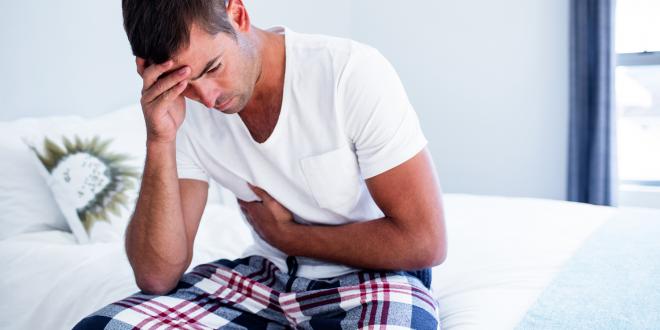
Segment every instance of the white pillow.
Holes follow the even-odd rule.
[[[37,132],[32,132],[23,136],[26,143],[33,152],[33,159],[51,191],[72,232],[80,243],[114,241],[123,239],[124,231],[132,213],[137,199],[145,157],[146,132],[142,112],[139,105],[134,105],[100,116],[66,123]]]
[[[52,180],[50,174],[41,176],[39,172],[46,172],[45,168],[25,142],[35,145],[42,152],[45,137],[51,137],[52,142],[62,143],[62,137],[88,139],[94,136],[114,139],[108,147],[111,152],[128,153],[137,156],[129,162],[137,167],[140,176],[143,169],[145,154],[145,131],[143,115],[139,104],[134,104],[100,116],[89,118],[78,116],[59,116],[26,118],[0,123],[0,152],[3,160],[0,164],[0,226],[4,229],[0,230],[0,240],[23,233],[47,231],[51,230],[72,231],[69,227],[76,228],[76,236],[80,242],[90,241],[90,234],[82,230],[83,226],[70,203],[61,200],[62,212],[46,180]],[[118,222],[106,229],[95,232],[92,241],[104,241],[121,239],[129,215],[125,206]],[[238,209],[233,194],[212,180],[209,191],[208,204],[224,204]],[[109,223],[101,223],[97,228],[108,227]],[[69,214],[68,220],[64,217],[62,210]],[[132,211],[134,202],[127,207]],[[136,181],[135,192],[140,188]],[[138,197],[132,194],[131,199]]]
[[[51,230],[58,230],[69,231],[68,225],[53,198],[44,178],[38,175],[38,168],[33,160],[32,152],[26,147],[21,138],[26,133],[37,132],[62,125],[81,122],[82,118],[74,116],[27,118],[5,122],[0,122],[0,153],[2,157],[0,164],[0,227],[0,240],[24,233],[37,232]]]

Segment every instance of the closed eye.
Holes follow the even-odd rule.
[[[216,71],[221,67],[222,63],[220,62],[218,65],[211,69],[207,71],[207,73],[211,73]]]

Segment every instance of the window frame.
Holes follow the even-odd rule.
[[[618,180],[619,204],[625,206],[634,206],[660,208],[660,181],[656,180]],[[633,53],[616,53],[616,67],[642,66],[660,66],[660,51],[644,51]]]
[[[617,53],[617,59],[616,66],[647,66],[660,65],[660,51],[642,51],[644,52],[628,53]]]

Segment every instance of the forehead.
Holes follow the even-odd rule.
[[[223,33],[212,35],[201,29],[197,25],[193,24],[190,33],[190,38],[188,46],[175,53],[172,57],[174,64],[174,68],[185,66],[191,66],[193,73],[197,73],[204,68],[209,60],[223,53],[226,48],[230,46],[233,39]]]

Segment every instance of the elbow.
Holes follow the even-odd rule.
[[[147,258],[142,254],[136,253],[135,248],[131,249],[130,241],[127,239],[125,244],[127,257],[132,268],[136,285],[143,293],[153,295],[164,295],[175,289],[181,277],[190,264],[192,259],[192,254],[188,254],[183,262],[175,263],[170,263],[154,262],[152,258]]]
[[[425,230],[417,235],[415,235],[419,238],[414,241],[416,246],[415,252],[416,258],[415,258],[417,269],[428,268],[440,265],[446,260],[447,254],[447,241],[444,226],[439,226],[438,230]]]
[[[140,279],[136,279],[136,283],[139,289],[144,293],[150,295],[165,295],[172,291],[177,285],[178,281],[157,280],[147,279]]]
[[[411,269],[420,269],[429,268],[440,265],[445,261],[446,257],[446,248],[444,244],[422,245],[420,244],[418,248],[415,252],[416,257],[412,259],[414,260]]]
[[[134,274],[136,283],[138,287],[143,293],[153,295],[166,295],[176,288],[184,272],[180,267],[179,270],[173,271],[173,269],[167,269],[161,268],[160,270],[143,272],[135,272]]]
[[[428,267],[432,267],[437,266],[443,263],[446,259],[446,244],[438,244],[428,248],[428,255],[425,260],[424,260],[426,264],[425,268]]]

